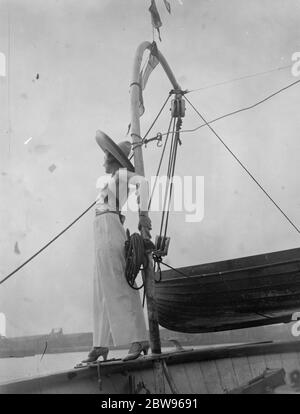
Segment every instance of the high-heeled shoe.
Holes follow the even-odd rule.
[[[147,341],[144,341],[140,342],[135,342],[131,344],[129,351],[127,356],[123,358],[123,361],[127,361],[137,359],[143,352],[145,356],[146,355],[148,354],[149,346],[149,342]]]
[[[109,348],[105,347],[93,347],[91,351],[89,352],[88,356],[89,357],[81,362],[85,363],[89,363],[97,361],[100,356],[102,356],[104,361],[106,361],[109,350]]]

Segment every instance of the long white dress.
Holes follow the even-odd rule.
[[[109,347],[111,338],[115,346],[126,345],[133,342],[143,341],[147,340],[147,334],[144,315],[139,294],[139,292],[131,288],[128,284],[125,278],[125,257],[124,253],[126,236],[125,231],[118,214],[108,213],[95,216],[94,228],[95,246],[94,294],[93,302],[94,324],[93,345],[98,346]],[[110,178],[106,184],[102,183],[100,186],[100,192],[96,201],[96,211],[101,212],[109,210],[115,211],[115,206],[110,195],[114,194],[117,175]],[[123,190],[119,188],[119,194],[124,194],[119,201],[119,208],[121,209],[127,198],[127,182],[119,181],[119,187],[123,186]]]

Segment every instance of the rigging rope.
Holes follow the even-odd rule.
[[[165,152],[169,137],[172,123],[172,119],[171,117],[168,129],[167,137],[166,138],[163,149],[160,159],[157,171],[155,180],[151,193],[148,206],[148,210],[150,209],[154,192],[157,184],[158,178],[160,171]]]
[[[11,277],[18,271],[22,268],[32,260],[39,254],[44,250],[57,239],[64,233],[74,224],[85,214],[97,203],[93,202],[86,210],[64,229],[44,246],[22,264],[9,274],[0,281],[0,285],[10,278]]]
[[[166,99],[163,104],[154,120],[151,124],[143,138],[139,137],[142,140],[138,143],[132,144],[132,150],[134,151],[135,148],[139,146],[141,146],[145,144],[146,138],[150,132],[157,121],[166,105],[169,100],[171,96],[171,93],[169,93]],[[135,154],[132,154],[129,159],[131,160],[134,155]]]
[[[162,278],[161,264],[162,263],[162,255],[166,255],[168,248],[166,248],[167,244],[167,232],[170,209],[170,205],[172,197],[173,185],[173,180],[175,169],[177,155],[178,143],[181,144],[180,137],[180,131],[182,124],[181,112],[175,114],[177,115],[171,114],[171,116],[167,138],[166,138],[163,150],[159,164],[155,182],[152,191],[149,203],[150,207],[155,188],[157,183],[157,179],[161,166],[169,136],[172,123],[173,123],[172,134],[167,172],[167,180],[164,199],[161,222],[160,231],[159,235],[156,240],[156,250],[153,251],[152,256],[154,263],[154,272],[159,274],[159,279],[154,281],[158,283]],[[181,106],[181,98],[177,98],[177,105],[175,102],[175,106]]]
[[[254,104],[240,109],[226,114],[212,120],[206,123],[202,124],[196,128],[191,130],[181,131],[184,132],[193,132],[205,126],[207,126],[222,119],[232,116],[237,114],[254,108],[269,100],[275,96],[292,87],[299,83],[300,83],[300,79],[284,87],[269,95],[263,99]]]
[[[161,256],[158,261],[158,263],[159,263],[169,268],[179,274],[187,278],[192,277],[194,276],[190,275],[189,275],[175,268],[170,265],[169,265],[162,261]]]
[[[169,217],[170,205],[172,196],[173,186],[173,180],[175,169],[177,154],[178,144],[180,141],[179,133],[182,123],[181,118],[174,118],[173,123],[173,130],[171,144],[169,159],[167,174],[167,185],[165,193],[164,203],[163,208],[161,224],[159,237],[166,237]],[[176,130],[174,129],[176,123]]]
[[[170,206],[173,189],[174,184],[173,181],[177,156],[178,144],[179,143],[181,144],[179,131],[180,131],[182,124],[182,120],[181,118],[177,118],[176,123],[176,129],[175,133],[173,149],[172,154],[172,158],[170,162],[170,186],[167,213],[165,225],[164,237],[165,239],[167,231],[169,216],[170,210]]]
[[[217,138],[227,150],[234,158],[244,170],[257,185],[269,199],[273,204],[280,212],[293,227],[300,235],[300,230],[274,200],[257,180],[253,175],[247,168],[239,159],[228,146],[216,131],[208,124],[203,116],[195,107],[190,101],[187,97],[186,100],[203,121],[209,128]],[[300,82],[299,80],[297,83]]]
[[[288,65],[276,68],[267,71],[259,72],[252,74],[239,77],[235,78],[225,81],[206,86],[207,87],[196,88],[198,89],[188,90],[187,94],[188,93],[192,93],[198,91],[205,90],[228,84],[246,79],[254,78],[260,76],[274,72],[287,69],[292,67],[292,65]]]
[[[180,132],[183,133],[189,133],[194,132],[200,129],[218,121],[237,114],[247,111],[256,107],[269,100],[275,96],[300,83],[300,79],[282,88],[271,94],[259,101],[251,105],[234,111],[223,115],[219,117],[205,123],[204,123],[193,129],[185,129]],[[145,140],[145,144],[155,140],[158,140],[157,136],[153,137],[152,137],[147,140]],[[167,133],[159,133],[159,141],[162,137],[167,135]]]
[[[168,195],[168,191],[170,187],[170,181],[172,164],[174,148],[174,130],[176,119],[171,119],[173,122],[173,129],[171,141],[169,159],[168,163],[167,176],[167,184],[165,192],[163,207],[162,214],[161,224],[159,236],[161,237],[163,231],[163,227],[165,219],[166,207]]]

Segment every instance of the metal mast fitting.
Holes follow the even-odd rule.
[[[181,95],[180,95],[171,101],[171,114],[173,118],[184,118],[185,116],[185,110],[186,110],[185,106],[185,102]]]
[[[174,89],[170,91],[170,96],[171,94],[175,95],[175,97],[171,102],[171,114],[173,118],[184,118],[185,116],[186,107],[185,105],[185,101],[182,97],[189,91],[183,91],[180,89]]]

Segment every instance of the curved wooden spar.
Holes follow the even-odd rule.
[[[136,173],[145,177],[142,149],[142,145],[135,145],[141,142],[139,104],[140,106],[140,74],[142,61],[144,53],[147,49],[151,50],[152,44],[149,42],[143,42],[138,48],[135,56],[131,88],[131,131],[132,140],[135,147],[134,152],[134,163]],[[147,305],[150,336],[150,342],[152,353],[161,353],[161,347],[159,333],[158,314],[154,294],[154,281],[153,260],[150,252],[149,257],[149,265],[143,274],[145,286],[145,290],[147,301]],[[171,69],[163,55],[157,50],[157,57],[172,85],[173,89],[177,90],[181,90],[181,89]],[[143,237],[149,239],[152,238],[148,229],[142,228],[141,232]]]
[[[140,79],[139,78],[143,56],[146,50],[151,50],[152,44],[148,41],[141,43],[136,52],[134,63],[132,80],[131,87],[131,132],[132,139],[134,144],[141,142],[140,133],[140,124],[139,105],[140,103],[139,98],[140,88],[139,83]],[[157,50],[157,57],[172,85],[173,89],[178,90],[182,90],[176,79],[168,63],[165,58],[160,51]],[[137,173],[144,176],[144,168],[142,152],[142,146],[136,146],[134,153],[134,159],[135,169]]]

